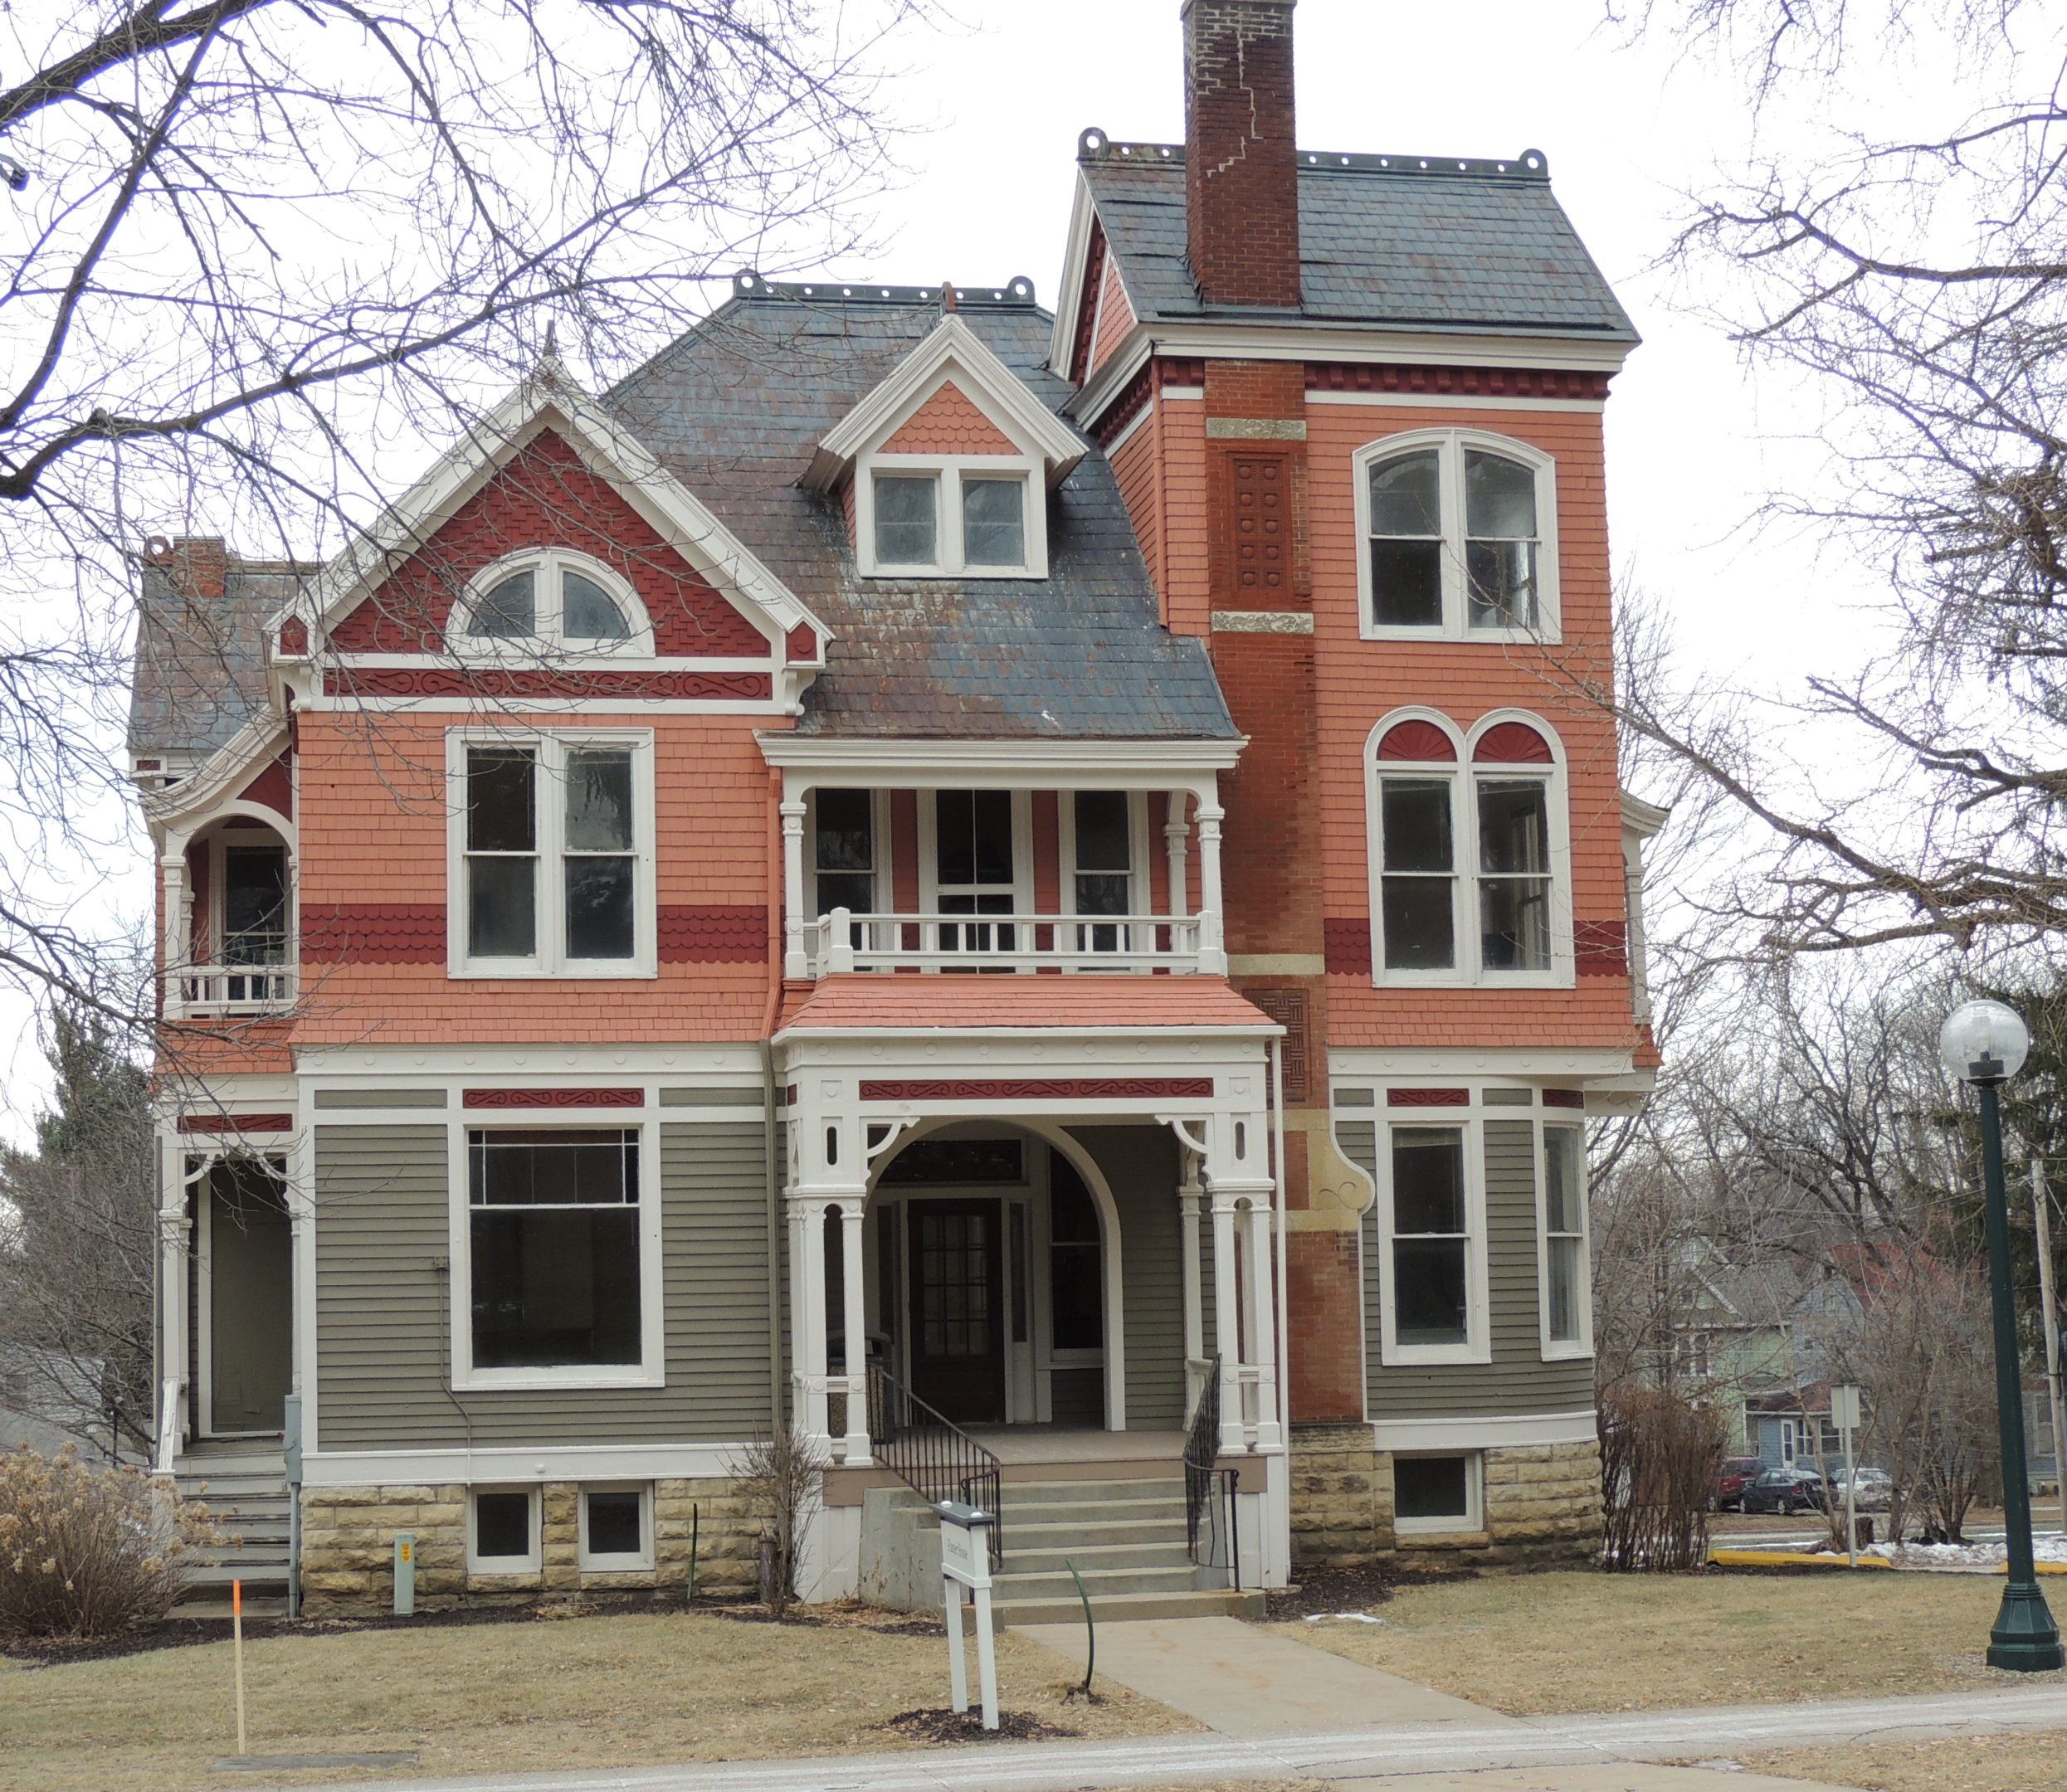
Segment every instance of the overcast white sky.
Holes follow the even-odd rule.
[[[1600,0],[1484,0],[1445,7],[1301,0],[1297,11],[1299,141],[1307,149],[1508,156],[1530,147],[1548,153],[1555,190],[1646,338],[1615,385],[1609,418],[1611,516],[1617,567],[1670,606],[1687,658],[1709,679],[1772,689],[1814,666],[1849,664],[1860,648],[1842,566],[1816,565],[1808,544],[1739,527],[1767,489],[1814,475],[1815,456],[1793,440],[1812,424],[1814,395],[1748,380],[1718,333],[1667,309],[1648,266],[1670,238],[1683,193],[1748,153],[1754,132],[1738,80],[1680,60],[1669,41],[1628,48],[1603,23]],[[956,0],[962,27],[909,39],[895,107],[920,129],[901,146],[910,180],[880,207],[880,257],[827,273],[906,283],[995,283],[1023,273],[1052,304],[1070,198],[1077,133],[1094,124],[1123,139],[1178,140],[1182,133],[1178,0]],[[25,1004],[0,993],[0,1133],[20,1133],[45,1086]],[[1946,82],[1922,56],[1884,72],[1870,119],[1835,119],[1882,129],[1905,107],[1958,116]],[[1777,109],[1758,122],[1766,149],[1796,149],[1830,123],[1827,95],[1792,117]],[[133,868],[115,868],[90,906],[132,914],[149,908],[149,876],[140,840]]]

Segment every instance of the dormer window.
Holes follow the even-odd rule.
[[[462,645],[488,651],[564,648],[585,651],[624,651],[645,635],[643,606],[620,579],[587,558],[550,551],[493,567],[474,582],[475,595],[465,611],[459,637]]]
[[[1045,577],[1045,549],[1038,517],[1039,467],[1028,458],[993,455],[930,459],[914,455],[880,455],[865,458],[858,492],[857,544],[863,576]]]

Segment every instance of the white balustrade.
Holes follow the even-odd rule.
[[[167,973],[166,1014],[173,1018],[267,1014],[290,1009],[295,1000],[295,972],[290,966],[195,966]]]
[[[1083,971],[1193,972],[1224,960],[1216,917],[1213,914],[1087,916],[1048,914],[858,913],[836,909],[800,927],[807,975],[909,969],[937,971],[1066,970]]]

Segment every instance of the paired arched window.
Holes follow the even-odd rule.
[[[480,651],[562,650],[589,653],[636,651],[651,636],[643,605],[621,579],[590,558],[560,551],[546,550],[497,564],[478,578],[461,612],[458,645]]]
[[[1357,456],[1357,499],[1365,546],[1361,569],[1364,633],[1387,637],[1555,635],[1556,628],[1554,489],[1550,458],[1523,444],[1500,437],[1450,430],[1416,432],[1372,443]]]
[[[1376,732],[1372,769],[1374,971],[1382,982],[1558,982],[1570,975],[1569,903],[1562,764],[1549,731],[1533,719],[1490,718],[1466,735],[1433,716],[1411,714],[1382,723]]]

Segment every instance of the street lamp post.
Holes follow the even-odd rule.
[[[1997,1088],[2022,1065],[2029,1049],[2029,1034],[2016,1011],[1998,1002],[1981,1001],[1965,1003],[1946,1019],[1938,1038],[1941,1059],[1951,1076],[1974,1086],[1979,1098],[2008,1560],[2006,1584],[1987,1654],[1988,1665],[2018,1672],[2051,1671],[2067,1664],[2059,1632],[2036,1577],[2032,1538],[2021,1366],[2012,1295],[2009,1229]]]

